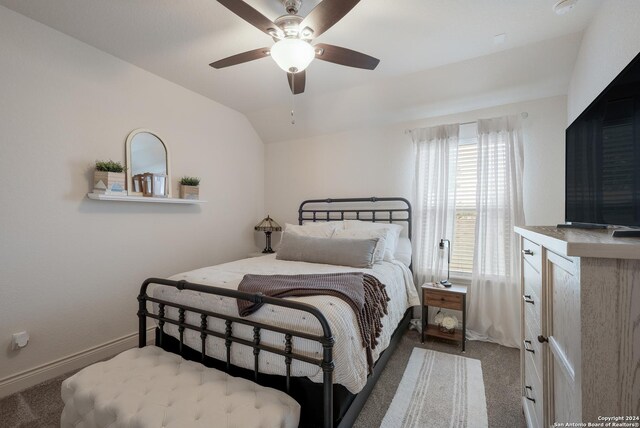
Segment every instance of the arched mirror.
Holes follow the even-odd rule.
[[[142,129],[138,129],[131,132],[128,136],[126,142],[127,185],[128,195],[142,195],[144,191],[145,196],[162,196],[171,197],[171,191],[169,169],[170,164],[168,150],[165,144],[157,134],[148,130]],[[148,191],[143,182],[143,176],[147,176],[151,181],[150,174],[154,174],[154,185]]]

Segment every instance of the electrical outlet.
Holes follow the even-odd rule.
[[[12,349],[17,350],[23,348],[27,346],[29,340],[29,336],[28,332],[24,331],[16,333],[15,332],[12,336]]]

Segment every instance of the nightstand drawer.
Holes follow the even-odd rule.
[[[463,304],[463,295],[444,291],[434,290],[424,290],[423,299],[425,304],[429,306],[433,306],[443,308],[458,310],[462,310]]]

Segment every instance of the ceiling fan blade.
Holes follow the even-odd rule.
[[[210,64],[210,66],[214,68],[219,69],[243,63],[259,59],[268,56],[270,51],[269,48],[260,48],[231,56],[217,61]]]
[[[295,73],[287,73],[288,80],[291,90],[294,95],[298,94],[303,93],[305,89],[306,77],[306,73],[303,69],[303,71]]]
[[[360,0],[322,0],[303,20],[299,27],[304,35],[304,29],[308,27],[313,31],[311,37],[317,37],[330,28],[346,15],[350,10],[358,4]]]
[[[270,20],[248,4],[241,0],[217,0],[220,3],[238,16],[270,36],[281,36],[281,30]]]
[[[379,59],[370,56],[359,52],[344,48],[328,44],[318,44],[313,47],[316,51],[316,58],[322,60],[346,66],[371,70],[376,68],[380,61]]]

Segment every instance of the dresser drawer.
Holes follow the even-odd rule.
[[[522,297],[523,303],[523,313],[525,326],[531,326],[531,330],[534,332],[541,332],[542,322],[541,324],[542,305],[542,301],[534,291],[525,283]]]
[[[522,238],[522,254],[523,260],[527,261],[539,274],[541,271],[542,262],[541,253],[541,246],[525,238]]]
[[[525,421],[527,428],[539,428],[540,426],[536,418],[534,404],[528,400],[523,396],[522,399],[522,405],[525,416]]]
[[[449,292],[444,292],[437,290],[423,290],[423,300],[427,306],[432,306],[456,310],[463,310],[463,295]]]
[[[523,401],[528,410],[533,417],[531,417],[532,421],[534,427],[543,427],[543,406],[544,400],[542,384],[541,380],[537,376],[535,372],[534,361],[530,356],[526,355],[524,359],[525,365],[525,379],[523,387]]]
[[[525,286],[529,288],[529,292],[533,292],[536,296],[538,301],[542,299],[542,276],[540,272],[535,270],[529,263],[525,262],[521,264],[523,270],[522,275]]]
[[[544,348],[542,344],[538,341],[538,337],[541,333],[536,324],[532,322],[526,325],[525,324],[523,337],[522,350],[525,356],[525,361],[527,356],[533,360],[534,370],[537,377],[541,382],[544,380],[543,368],[543,356]]]

